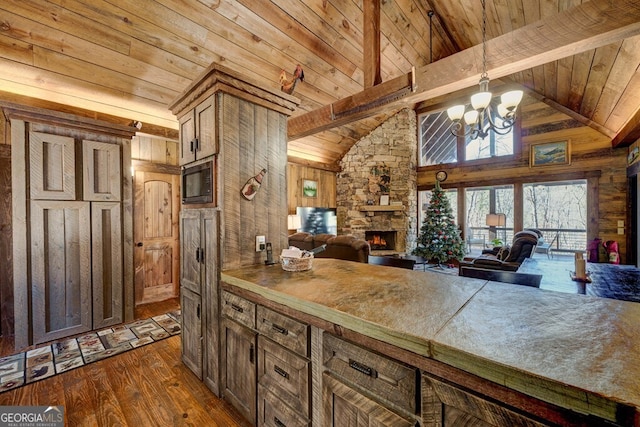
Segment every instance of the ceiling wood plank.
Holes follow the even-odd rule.
[[[611,43],[626,37],[640,34],[640,3],[632,0],[622,0],[614,2],[607,0],[593,0],[556,15],[548,17],[541,21],[518,29],[508,34],[487,41],[487,70],[491,77],[498,78],[551,61]],[[365,116],[365,110],[371,113],[379,111],[385,102],[379,102],[380,98],[393,96],[411,78],[411,74],[381,84],[327,106],[288,120],[289,140],[294,139],[343,124]],[[415,93],[405,95],[403,100],[395,104],[410,104],[465,88],[477,83],[481,72],[482,45],[478,45],[418,69],[415,78],[417,89]],[[354,113],[345,115],[337,119],[333,113],[338,103],[349,106]]]

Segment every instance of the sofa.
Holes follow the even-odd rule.
[[[326,244],[325,250],[316,254],[315,258],[332,258],[367,263],[370,251],[370,246],[368,242],[362,239],[359,239],[352,235],[314,234],[303,232],[298,232],[289,236],[288,242],[289,246],[297,247],[303,250],[311,250],[324,244]]]

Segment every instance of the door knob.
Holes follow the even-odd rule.
[[[137,247],[141,247],[143,246],[143,242],[137,242],[136,245]]]

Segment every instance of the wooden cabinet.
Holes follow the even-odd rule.
[[[202,307],[200,295],[185,287],[181,287],[180,296],[182,326],[181,335],[181,350],[183,363],[201,379],[203,370],[203,344],[202,321]]]
[[[217,96],[214,94],[204,100],[191,110],[179,118],[180,136],[180,166],[216,154],[218,151],[218,144],[216,136],[216,102]]]
[[[256,422],[257,404],[256,361],[256,332],[228,318],[222,318],[222,374],[221,381],[223,397],[236,408],[253,426]]]
[[[91,230],[90,203],[81,201],[74,202],[62,201],[34,200],[31,204],[31,246],[30,251],[32,259],[31,280],[33,343],[41,343],[92,330],[92,315],[91,286],[86,285],[91,283]]]
[[[12,216],[15,224],[13,236],[13,269],[15,328],[15,349],[20,350],[32,345],[112,325],[133,319],[132,220],[131,211],[132,199],[131,178],[124,173],[130,169],[130,139],[135,130],[128,127],[51,111],[3,103],[3,112],[10,120],[12,155]]]
[[[234,294],[224,291],[221,296],[222,330],[222,370],[223,396],[253,424],[276,427],[287,426],[309,426],[311,417],[311,362],[309,358],[309,326],[270,309],[256,304]]]
[[[183,209],[180,213],[181,252],[180,256],[181,270],[181,299],[188,298],[189,305],[182,305],[183,328],[188,330],[188,334],[182,333],[182,352],[185,363],[215,394],[220,395],[219,380],[219,355],[218,274],[218,210],[213,208],[203,208],[201,209]]]
[[[416,425],[416,421],[401,416],[358,391],[341,382],[329,374],[325,372],[322,378],[323,410],[324,426],[341,427],[412,427]]]

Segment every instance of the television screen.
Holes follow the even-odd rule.
[[[296,231],[302,231],[314,234],[328,233],[329,234],[337,234],[337,223],[336,208],[304,207],[297,207],[296,213],[301,218],[301,227]]]

